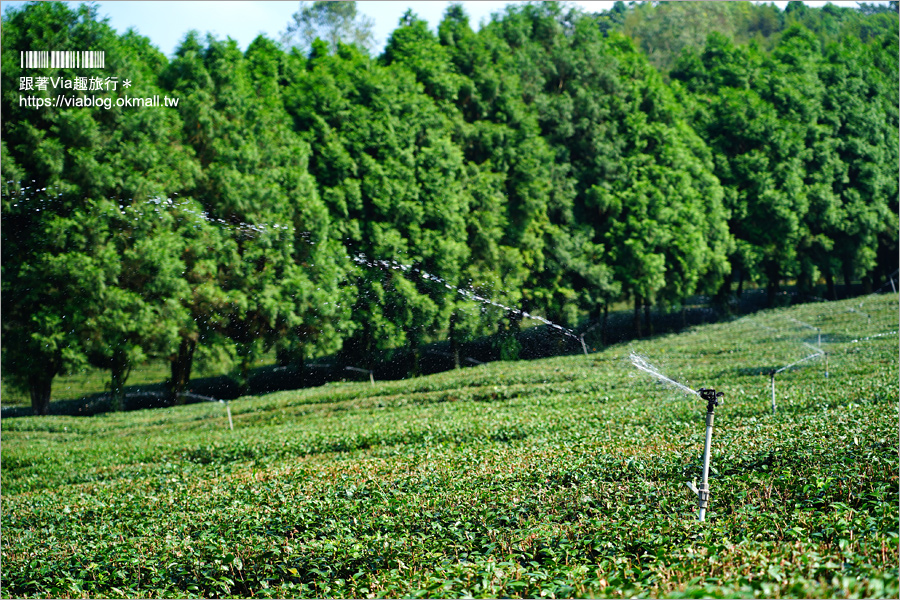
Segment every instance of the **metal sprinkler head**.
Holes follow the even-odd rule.
[[[698,392],[702,400],[707,401],[707,412],[713,412],[714,408],[719,405],[724,403],[724,400],[719,400],[724,397],[724,392],[717,392],[713,389],[700,388]]]

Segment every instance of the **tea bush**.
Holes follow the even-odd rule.
[[[898,597],[898,385],[897,296],[871,296],[864,301],[869,320],[849,311],[859,300],[777,310],[581,356],[492,364],[405,381],[337,384],[232,401],[233,432],[221,404],[204,404],[86,417],[5,418],[2,451],[2,597],[539,597]],[[662,385],[627,362],[631,351],[644,355],[668,376],[694,388],[711,386],[726,393],[713,436],[711,506],[705,524],[696,521],[696,499],[683,484],[699,475],[705,413],[702,402]],[[811,354],[818,334],[791,319],[822,329],[822,349],[828,353],[828,378],[821,357],[776,375],[776,415],[771,412],[770,372]]]

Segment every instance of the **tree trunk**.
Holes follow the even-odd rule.
[[[720,305],[727,311],[729,311],[731,296],[732,276],[730,275],[725,277],[716,294],[716,304]]]
[[[608,317],[609,307],[608,303],[604,303],[601,330],[601,341],[604,347],[608,344]]]
[[[803,298],[812,294],[813,281],[809,269],[802,267],[796,282],[796,290],[799,296]]]
[[[522,316],[516,312],[509,312],[504,316],[505,324],[502,320],[498,335],[499,349],[499,360],[508,361],[519,360],[521,348],[518,338]]]
[[[421,351],[418,336],[413,333],[409,333],[410,342],[410,346],[412,353],[412,366],[410,374],[411,377],[417,377],[421,375]]]
[[[644,314],[646,326],[647,331],[649,336],[654,335],[654,328],[651,315],[651,304],[649,299],[645,299],[644,304]]]
[[[237,385],[238,391],[238,397],[244,396],[250,394],[250,372],[252,368],[255,356],[253,345],[252,343],[239,342],[236,344],[237,364],[237,369],[233,370],[229,376]]]
[[[113,410],[117,411],[121,411],[125,410],[125,385],[131,369],[127,355],[124,350],[118,349],[114,351],[111,366],[111,383],[112,405]]]
[[[832,271],[829,268],[825,273],[826,282],[827,288],[827,295],[828,299],[835,301],[837,300],[837,296],[835,283],[834,278]]]
[[[33,412],[37,416],[46,416],[49,411],[49,405],[51,397],[51,390],[53,375],[46,372],[34,374],[28,380]]]
[[[851,290],[853,275],[853,271],[852,266],[845,262],[842,266],[842,271],[844,283],[844,297],[849,299],[852,295],[852,288]]]
[[[767,267],[767,302],[769,308],[774,307],[779,287],[780,275],[778,266],[774,264]]]
[[[636,294],[634,298],[634,305],[633,326],[635,333],[635,338],[641,338],[641,319],[640,310],[642,302],[642,299],[640,295]]]
[[[451,316],[449,324],[449,333],[451,352],[454,364],[454,369],[460,369],[460,347],[456,331],[457,315],[455,311]]]
[[[374,371],[375,369],[375,339],[368,319],[363,319],[364,322],[362,350],[363,354],[361,361],[367,370]]]
[[[184,403],[183,393],[186,389],[189,382],[192,368],[192,361],[197,342],[193,339],[189,338],[182,338],[177,354],[171,362],[171,378],[168,383],[169,390],[173,403],[180,405]]]

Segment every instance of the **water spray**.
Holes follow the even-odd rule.
[[[709,501],[709,489],[708,478],[710,466],[711,443],[714,418],[714,411],[715,407],[722,403],[720,399],[724,397],[724,393],[711,389],[702,388],[697,391],[701,399],[707,401],[706,425],[705,442],[704,446],[702,478],[699,488],[691,482],[686,484],[698,497],[698,520],[704,523]]]
[[[373,371],[371,370],[350,366],[346,366],[344,370],[348,370],[368,374],[371,385],[375,386],[374,376],[373,375]]]
[[[370,259],[363,252],[349,258],[357,264],[371,268],[391,269],[405,273],[415,273],[422,279],[441,285],[448,290],[453,291],[466,299],[480,303],[486,306],[490,305],[517,316],[526,319],[536,320],[560,332],[564,335],[573,339],[581,341],[583,349],[587,352],[583,341],[573,331],[539,315],[535,315],[523,310],[505,305],[480,295],[471,290],[454,286],[441,277],[423,270],[415,266],[401,263],[395,260]]]
[[[858,343],[861,341],[865,341],[882,337],[893,335],[897,335],[899,331],[895,330],[895,331],[886,332],[862,338],[855,339],[850,342],[853,343]]]
[[[794,322],[803,327],[811,329],[817,331],[817,345],[821,348],[821,328],[810,325],[809,324],[792,317],[789,317],[790,320]]]
[[[630,355],[630,359],[633,365],[639,369],[644,371],[652,375],[661,381],[674,386],[685,394],[692,395],[699,395],[699,392],[692,389],[664,375],[655,367],[646,361],[647,360],[643,357],[633,352]]]

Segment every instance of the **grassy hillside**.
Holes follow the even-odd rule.
[[[894,295],[778,310],[581,356],[485,365],[406,381],[338,384],[233,401],[234,430],[229,430],[223,404],[215,403],[96,416],[5,419],[2,424],[2,596],[114,597],[481,596],[701,596],[898,597],[898,297]],[[709,521],[696,522],[696,499],[683,484],[698,475],[704,424],[703,403],[657,383],[628,362],[631,350],[639,353],[669,376],[692,387],[712,387],[725,392],[725,404],[717,410]],[[811,327],[821,328],[829,375],[822,359],[809,360],[776,376],[777,414],[772,416],[769,372],[811,354],[818,335]]]

